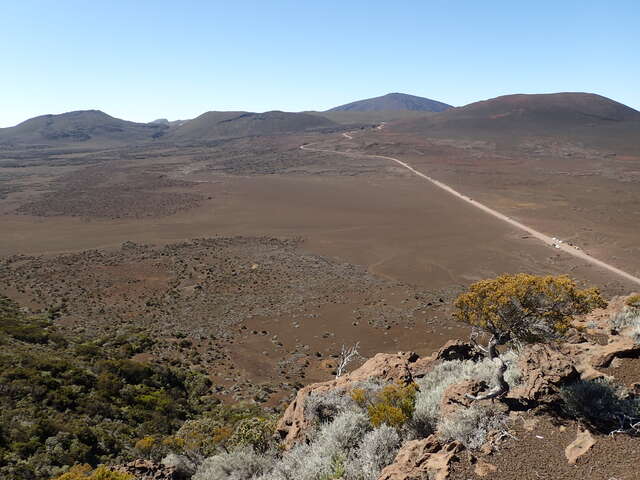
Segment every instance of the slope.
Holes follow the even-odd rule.
[[[99,110],[86,110],[84,111],[74,111],[56,115],[48,114],[29,119],[13,127],[0,129],[0,146],[10,147],[59,146],[71,144],[91,144],[106,145],[138,143],[148,141],[161,136],[166,132],[168,126],[160,124],[146,124],[127,121],[115,118]]]
[[[192,120],[185,122],[167,136],[173,140],[180,141],[202,141],[250,136],[274,135],[288,133],[297,133],[326,128],[337,127],[336,123],[326,118],[310,114],[273,111],[263,113],[241,112],[222,112],[213,111],[207,112]]]

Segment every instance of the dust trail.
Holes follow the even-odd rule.
[[[440,181],[436,180],[417,170],[407,163],[393,157],[387,156],[348,152],[344,152],[310,147],[318,142],[312,144],[300,145],[301,150],[337,154],[353,158],[359,157],[383,159],[394,162],[418,176],[430,182],[448,193],[481,210],[517,228],[526,232],[535,238],[550,246],[609,271],[632,282],[640,285],[640,278],[633,275],[603,261],[593,257],[582,251],[565,243],[561,243],[556,239],[549,236],[515,220],[475,200],[472,199]],[[351,134],[355,132],[343,133],[344,138],[354,139]],[[377,128],[381,129],[383,125]]]

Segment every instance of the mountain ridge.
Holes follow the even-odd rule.
[[[176,128],[167,136],[171,139],[181,141],[191,140],[192,141],[267,135],[290,133],[297,133],[325,128],[338,127],[336,123],[324,117],[303,113],[272,111],[260,113],[241,111],[222,112],[218,111],[209,111],[191,120],[186,121]]]

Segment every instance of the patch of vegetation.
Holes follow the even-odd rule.
[[[640,398],[629,396],[623,387],[605,379],[597,379],[595,380],[580,380],[561,388],[560,394],[563,401],[563,410],[571,417],[584,422],[593,429],[602,433],[610,433],[614,431],[622,431],[634,434],[640,434]]]
[[[114,472],[103,466],[99,467],[94,470],[88,464],[84,464],[80,465],[76,465],[65,473],[51,480],[135,480],[135,478],[130,474],[118,472]]]
[[[412,418],[415,406],[416,394],[418,389],[416,383],[411,383],[407,385],[397,384],[388,385],[378,392],[373,400],[367,395],[366,390],[360,388],[352,390],[351,395],[352,399],[361,407],[366,409],[368,413],[370,421],[373,427],[378,427],[384,424],[397,429],[401,428]]]
[[[203,398],[210,390],[210,381],[202,374],[152,363],[138,362],[129,358],[149,345],[143,334],[88,342],[78,339],[57,337],[50,314],[43,316],[28,316],[10,299],[0,297],[0,337],[3,343],[0,355],[0,384],[2,388],[0,399],[0,478],[40,479],[63,473],[68,466],[76,464],[96,465],[131,458],[136,440],[152,435],[169,436],[178,431],[185,421],[199,416],[205,409]]]
[[[461,409],[453,415],[443,419],[438,428],[438,432],[441,439],[445,441],[457,440],[470,449],[478,449],[485,443],[488,434],[493,431],[498,431],[504,428],[507,420],[506,415],[493,405],[485,405],[475,404],[470,407]]]
[[[498,366],[494,361],[486,358],[476,362],[469,360],[454,360],[442,362],[421,379],[417,381],[419,389],[416,397],[415,410],[412,422],[417,432],[422,435],[427,435],[438,430],[442,417],[440,407],[443,394],[448,387],[454,384],[471,379],[489,384],[494,380]],[[520,383],[520,373],[517,367],[517,354],[512,351],[507,351],[499,357],[508,366],[504,376],[511,389]]]
[[[640,295],[635,295],[628,298],[622,310],[614,314],[611,319],[611,324],[614,331],[619,333],[626,329],[625,334],[632,338],[637,342],[640,342]],[[638,297],[637,301],[634,297]]]
[[[458,320],[479,328],[491,334],[494,345],[500,345],[511,341],[526,343],[543,342],[562,336],[570,327],[573,316],[588,313],[599,307],[605,307],[606,303],[595,288],[579,290],[575,282],[567,276],[538,276],[521,273],[513,275],[503,275],[493,279],[484,280],[471,285],[468,292],[461,294],[454,303],[456,310],[453,316]]]
[[[630,306],[628,307],[640,308],[640,294],[634,294],[627,298],[625,302],[625,305]]]
[[[229,438],[228,444],[233,448],[244,447],[249,447],[259,452],[266,452],[273,444],[273,436],[275,432],[276,422],[276,418],[266,418],[257,416],[253,416],[239,421],[235,427],[233,433]]]

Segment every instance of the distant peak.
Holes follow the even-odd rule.
[[[427,98],[398,92],[393,92],[382,96],[356,101],[330,109],[329,111],[410,111],[439,112],[452,108],[451,105]]]

